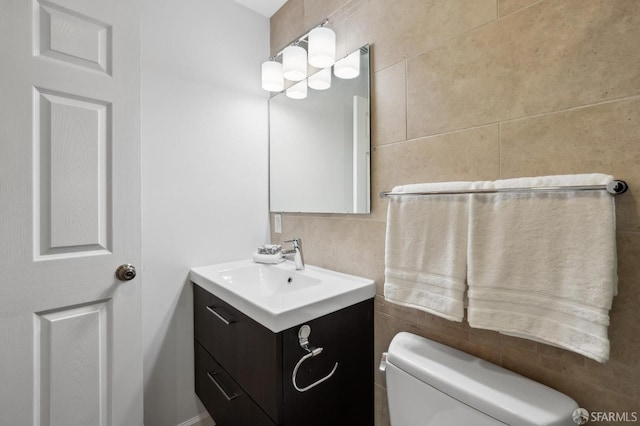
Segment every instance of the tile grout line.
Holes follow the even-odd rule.
[[[447,135],[496,125],[500,125],[508,123],[551,115],[563,113],[612,103],[628,101],[638,99],[640,99],[640,94],[635,94],[606,100],[594,103],[579,105],[556,110],[543,112],[531,115],[517,117],[501,120],[494,121],[469,127],[454,129],[438,133],[428,134],[413,138],[408,139],[401,141],[396,141],[388,143],[376,145],[377,148],[380,148],[418,140],[428,138]]]

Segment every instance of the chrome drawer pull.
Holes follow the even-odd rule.
[[[235,392],[231,395],[230,395],[226,392],[222,386],[214,377],[214,375],[220,373],[217,371],[213,371],[207,373],[208,378],[211,380],[228,402],[229,402],[238,397],[239,395]]]
[[[229,325],[236,322],[235,320],[229,320],[226,318],[221,314],[215,310],[214,309],[212,306],[207,306],[206,309],[211,313],[214,315],[224,323],[227,325]]]

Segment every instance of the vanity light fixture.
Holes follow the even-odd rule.
[[[303,99],[307,97],[307,81],[303,80],[293,85],[286,89],[286,96],[293,99]]]
[[[329,66],[308,77],[308,86],[313,89],[318,90],[325,90],[331,88],[331,67]]]
[[[270,60],[266,61],[262,64],[262,88],[267,91],[274,92],[279,92],[284,89],[284,85],[283,68],[281,63],[276,61],[272,57]]]
[[[321,26],[311,30],[308,37],[308,61],[311,66],[318,68],[324,68],[332,66],[335,62],[336,48],[336,35],[334,31],[326,27]]]
[[[334,66],[334,74],[338,77],[344,79],[352,79],[358,77],[360,70],[360,50],[358,49],[344,58],[336,62]]]
[[[324,26],[330,22],[326,18],[322,23],[290,44],[267,61],[262,64],[262,89],[272,92],[280,92],[286,85],[284,79],[293,82],[304,81],[307,77],[307,61],[312,67],[324,69],[334,64],[336,47],[336,36],[334,31]],[[317,84],[327,89],[330,85],[330,76],[327,84],[325,74],[322,75],[323,82]],[[302,93],[300,89],[291,91]],[[308,56],[305,46],[310,50]],[[280,63],[277,59],[281,56]],[[281,68],[276,65],[281,63]]]
[[[282,55],[283,59],[282,58],[283,73],[285,79],[292,81],[303,81],[307,76],[307,54],[306,50],[298,45],[292,45],[285,48]]]

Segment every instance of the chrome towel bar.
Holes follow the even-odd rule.
[[[618,195],[628,191],[628,186],[626,182],[622,180],[614,180],[606,185],[567,186],[534,187],[520,188],[477,189],[467,190],[450,190],[422,192],[379,192],[380,198],[392,196],[423,195],[448,195],[471,194],[486,194],[510,192],[520,193],[527,192],[551,192],[574,191],[584,191],[605,190],[613,195]]]

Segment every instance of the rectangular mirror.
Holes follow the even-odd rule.
[[[369,46],[365,45],[345,58],[358,59],[359,75],[353,78],[338,78],[332,71],[330,89],[316,90],[308,87],[306,99],[292,99],[282,92],[272,97],[269,104],[270,122],[269,162],[270,176],[270,212],[350,213],[362,214],[370,212],[370,111]]]

